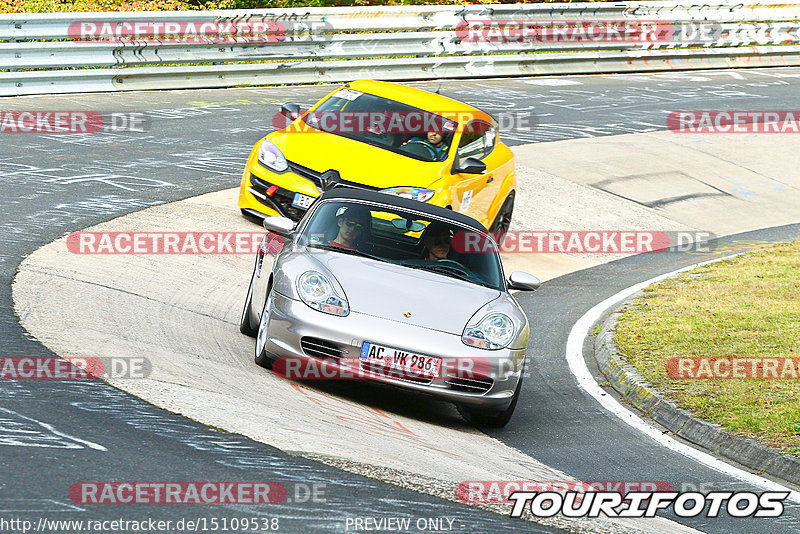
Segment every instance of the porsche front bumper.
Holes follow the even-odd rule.
[[[445,361],[480,362],[475,367],[483,370],[479,375],[455,371],[456,365],[448,366],[454,372],[444,372],[440,378],[401,377],[396,374],[352,373],[343,372],[340,376],[359,377],[435,396],[440,399],[477,408],[502,410],[509,405],[523,368],[526,349],[505,349],[489,351],[466,346],[460,336],[352,311],[345,317],[330,315],[312,309],[301,302],[273,291],[268,327],[267,351],[278,358],[313,360],[323,359],[345,371],[360,363],[362,371],[368,363],[359,358],[364,341],[423,355],[441,357]]]

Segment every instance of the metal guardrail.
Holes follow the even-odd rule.
[[[322,8],[172,12],[127,12],[32,14],[0,14],[0,70],[0,96],[52,93],[215,87],[285,83],[334,82],[365,78],[394,80],[547,74],[603,73],[681,69],[800,65],[800,0],[784,0],[781,4],[719,2],[702,4],[681,0],[669,2],[644,2],[443,6],[430,5],[363,8]],[[635,33],[623,39],[614,33],[584,35],[572,30],[605,26],[653,32],[648,40]],[[533,28],[551,33],[536,35]]]

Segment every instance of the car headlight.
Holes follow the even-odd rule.
[[[515,329],[513,321],[505,314],[497,313],[493,313],[486,316],[477,323],[472,325],[467,325],[462,336],[463,343],[467,345],[489,350],[497,350],[506,347],[512,340],[515,333]]]
[[[380,192],[423,202],[430,200],[434,196],[435,191],[430,189],[408,186],[410,187],[394,187],[381,190]]]
[[[265,139],[260,142],[258,154],[258,160],[261,165],[278,172],[282,172],[288,169],[288,163],[281,151],[275,144]]]
[[[346,316],[349,312],[349,307],[347,299],[337,294],[329,280],[322,273],[315,271],[307,271],[298,277],[297,282],[297,287],[298,293],[301,299],[305,304],[314,309],[322,312],[339,316]]]

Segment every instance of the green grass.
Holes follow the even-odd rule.
[[[800,357],[800,241],[792,243],[772,245],[733,259],[698,268],[681,276],[652,286],[623,311],[617,327],[616,338],[621,354],[645,376],[650,383],[679,405],[701,418],[717,423],[733,433],[759,438],[787,454],[800,454],[800,380],[750,379],[673,379],[666,374],[666,362],[672,357],[748,357],[753,358]]]

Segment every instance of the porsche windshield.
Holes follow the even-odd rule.
[[[443,161],[446,159],[457,126],[456,122],[437,114],[382,97],[349,89],[341,89],[327,99],[312,112],[303,117],[304,122],[315,129],[342,136],[425,162]]]
[[[497,248],[493,240],[484,233],[458,224],[428,217],[388,206],[377,206],[352,202],[330,201],[321,203],[313,213],[302,235],[301,242],[310,248],[317,248],[366,257],[418,269],[500,290],[505,289]]]

